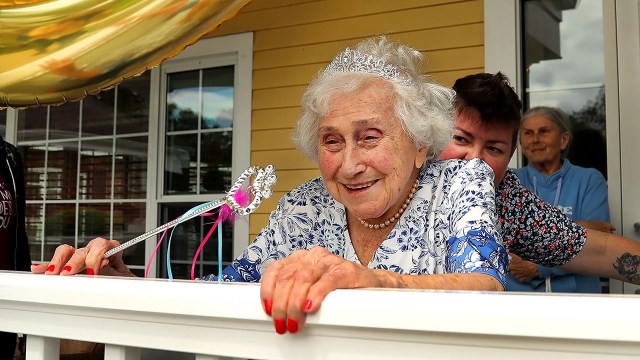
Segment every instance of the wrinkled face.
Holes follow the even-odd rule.
[[[321,120],[319,135],[319,166],[325,184],[330,194],[351,213],[361,219],[380,219],[385,220],[396,212],[405,200],[413,184],[413,180],[426,158],[427,149],[418,149],[412,140],[408,137],[394,112],[393,93],[389,84],[383,81],[378,81],[366,85],[352,93],[338,95],[331,101],[329,114]]]
[[[522,123],[520,131],[520,142],[524,155],[533,167],[538,169],[544,166],[555,165],[559,166],[561,163],[561,152],[568,146],[569,134],[566,132],[562,133],[560,128],[554,123],[543,115],[535,115],[528,118]]]
[[[499,124],[483,124],[477,111],[471,108],[467,108],[463,112],[455,114],[455,120],[454,135],[451,141],[440,155],[438,159],[464,159],[469,160],[477,158],[484,160],[493,170],[495,174],[494,183],[496,186],[502,180],[513,152],[513,131],[510,127]]]

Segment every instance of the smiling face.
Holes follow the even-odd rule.
[[[509,162],[514,150],[513,142],[514,130],[508,126],[497,123],[483,123],[477,110],[470,108],[466,108],[462,112],[456,113],[455,118],[454,137],[440,155],[438,159],[462,159],[469,160],[477,158],[484,160],[493,170],[495,174],[494,184],[497,185],[503,178]]]
[[[392,87],[385,81],[376,79],[352,93],[337,95],[330,103],[328,115],[321,119],[319,135],[319,166],[325,184],[330,194],[339,202],[343,204],[350,214],[362,219],[383,222],[394,214],[401,206],[408,195],[422,165],[426,158],[427,149],[418,149],[403,129],[401,122],[395,115]]]
[[[561,153],[567,148],[570,136],[568,132],[562,132],[560,127],[543,115],[534,115],[525,119],[521,125],[520,136],[520,142],[524,154],[531,166],[545,173],[552,173],[558,170],[561,166]]]

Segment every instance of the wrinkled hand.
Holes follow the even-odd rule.
[[[536,264],[532,262],[524,260],[518,256],[512,253],[509,253],[511,259],[509,264],[510,272],[517,280],[523,283],[529,282],[535,277],[539,276]]]
[[[604,221],[577,221],[577,223],[585,227],[585,228],[599,231],[609,233],[613,233],[616,229],[616,227],[609,223]]]
[[[86,247],[77,249],[69,245],[64,244],[57,247],[50,262],[31,266],[31,271],[36,274],[59,275],[73,275],[78,273],[86,268],[86,274],[91,275],[97,274],[111,276],[134,276],[122,260],[122,251],[106,259],[103,253],[121,244],[115,240],[108,240],[101,238],[97,238],[90,241]]]
[[[284,259],[279,260],[268,266],[262,277],[261,292],[261,298],[265,312],[273,318],[276,332],[280,334],[298,332],[304,324],[306,315],[314,313],[319,310],[321,303],[329,292],[339,288],[380,287],[380,282],[375,271],[353,263],[334,255],[322,247],[315,247],[310,250],[299,250]]]

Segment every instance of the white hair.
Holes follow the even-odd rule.
[[[374,79],[382,79],[389,82],[393,89],[395,101],[394,107],[396,116],[401,120],[402,127],[418,148],[428,147],[429,158],[436,156],[445,148],[452,138],[453,130],[452,104],[455,92],[436,83],[420,73],[421,53],[417,50],[404,45],[396,45],[381,36],[367,39],[357,44],[352,52],[361,56],[354,66],[343,66],[337,71],[334,64],[348,49],[339,55],[326,70],[318,73],[317,77],[309,86],[302,97],[300,114],[292,138],[298,149],[312,161],[317,162],[319,154],[319,126],[321,119],[329,113],[329,105],[332,99],[339,95],[356,91]],[[389,65],[396,68],[397,72],[395,76],[388,76]],[[362,66],[366,59],[366,66]]]

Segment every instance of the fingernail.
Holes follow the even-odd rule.
[[[264,300],[264,305],[265,311],[267,315],[271,316],[272,310],[272,301],[267,299]]]
[[[49,265],[46,270],[46,271],[51,272],[55,270],[55,265]]]
[[[277,319],[274,321],[275,327],[275,329],[278,334],[285,334],[287,330],[286,327],[284,319]]]
[[[70,266],[66,265],[68,266],[63,267],[62,271],[71,271],[71,266]]]
[[[294,334],[298,332],[298,322],[293,319],[288,319],[287,325],[287,329],[290,333]]]
[[[93,269],[91,268],[86,268],[86,275],[95,275],[95,273]]]
[[[312,306],[312,304],[311,300],[307,299],[304,303],[303,306],[304,310],[310,310]]]

